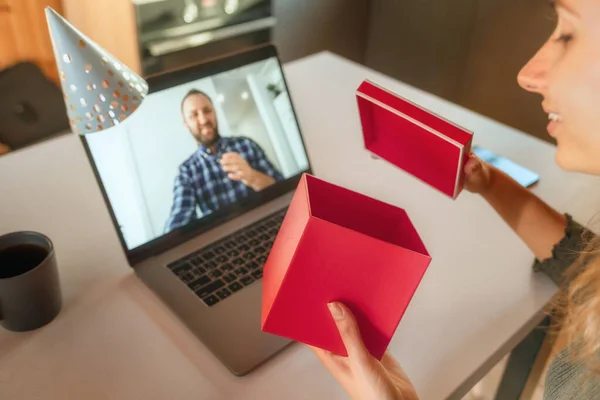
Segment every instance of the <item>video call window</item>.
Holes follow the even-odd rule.
[[[87,143],[128,249],[133,249],[163,235],[225,207],[242,202],[248,196],[308,169],[308,162],[278,61],[272,58],[165,90],[150,94],[135,113],[123,123],[103,132],[86,136]]]

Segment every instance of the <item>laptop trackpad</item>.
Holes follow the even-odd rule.
[[[260,331],[261,314],[262,280],[256,281],[242,290],[221,301],[210,308],[165,266],[146,264],[136,269],[138,275],[179,317],[189,328],[231,372],[242,376],[271,357],[288,345],[292,341]]]

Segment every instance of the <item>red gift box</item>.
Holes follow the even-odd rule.
[[[264,268],[262,310],[262,330],[277,335],[344,355],[346,351],[327,306],[330,301],[340,301],[349,306],[356,316],[365,344],[373,356],[381,359],[431,260],[423,243],[404,210],[305,174],[299,184]]]
[[[380,86],[366,79],[358,89],[356,95],[363,132],[365,147],[374,154],[388,161],[452,198],[456,198],[462,190],[464,181],[464,167],[470,153],[473,134],[466,130]]]

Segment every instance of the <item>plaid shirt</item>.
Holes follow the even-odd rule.
[[[260,146],[249,138],[241,137],[225,137],[220,139],[216,146],[216,155],[203,145],[187,160],[179,168],[179,172],[174,184],[174,199],[170,216],[166,224],[165,231],[169,232],[187,224],[191,221],[225,206],[233,204],[248,195],[253,190],[241,182],[230,180],[219,163],[221,156],[228,152],[235,152],[240,154],[250,165],[254,169],[272,177],[277,181],[282,180],[283,176],[269,161]],[[202,213],[198,216],[197,209]]]

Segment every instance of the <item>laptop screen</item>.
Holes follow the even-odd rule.
[[[282,184],[308,170],[309,164],[283,74],[277,56],[271,56],[264,59],[199,77],[181,82],[181,76],[176,85],[164,85],[165,77],[157,90],[149,79],[150,92],[137,111],[122,123],[108,130],[85,136],[84,141],[125,246],[127,250],[135,249],[156,239],[198,224],[212,215],[236,210],[263,192]]]

